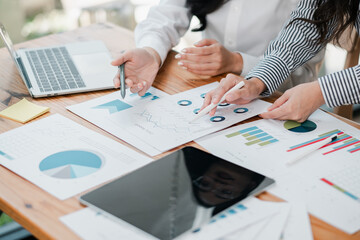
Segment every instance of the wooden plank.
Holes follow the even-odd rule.
[[[79,239],[75,234],[59,221],[59,217],[83,208],[77,199],[79,195],[65,201],[61,201],[26,180],[3,167],[0,167],[0,208],[39,239]],[[37,99],[31,99],[7,51],[3,47],[0,51],[0,62],[1,66],[0,73],[0,110],[20,100],[24,97],[38,104],[51,107],[51,111],[40,118],[49,116],[55,113],[59,113],[89,128],[115,140],[137,151],[133,147],[109,134],[88,122],[76,116],[65,109],[66,106],[81,102],[113,92],[114,90],[103,91]],[[94,40],[102,40],[110,50],[113,57],[117,57],[122,50],[134,47],[133,33],[109,23],[98,24],[68,32],[48,36],[16,45],[16,47],[36,47],[53,45],[77,41]],[[219,80],[226,75],[204,79],[188,72],[177,66],[177,62],[174,58],[175,53],[171,52],[156,78],[154,86],[170,94],[176,93]],[[360,232],[353,235],[348,235],[314,217],[310,218],[315,239],[360,239]],[[0,133],[22,126],[22,124],[0,118]],[[259,197],[265,200],[278,201],[279,199],[265,192]],[[264,100],[272,102],[281,95],[276,94]],[[191,141],[183,146],[189,146],[202,147]],[[255,117],[241,123],[251,122],[261,118]],[[181,146],[158,156],[158,158],[176,150]],[[348,121],[348,123],[360,129],[358,124]]]

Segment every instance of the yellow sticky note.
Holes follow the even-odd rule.
[[[0,116],[6,118],[22,123],[25,123],[49,111],[50,108],[37,105],[28,101],[24,98],[24,99],[0,112]]]

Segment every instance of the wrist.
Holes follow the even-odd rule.
[[[243,69],[243,59],[242,55],[238,52],[232,52],[233,59],[232,64],[232,69],[229,71],[236,74],[241,74],[241,73]]]
[[[154,59],[157,64],[157,65],[160,69],[161,64],[161,60],[160,56],[156,50],[150,47],[143,47],[143,49],[149,53]]]
[[[323,106],[321,105],[325,104],[325,99],[323,93],[321,89],[320,84],[318,81],[316,81],[309,83],[312,85],[311,88],[312,89],[314,89],[315,93],[315,94],[317,97],[316,99],[318,103],[317,102],[318,107]]]
[[[267,87],[266,86],[264,82],[258,78],[252,78],[247,81],[249,81],[253,83],[255,87],[256,91],[255,89],[257,95],[259,95],[266,90]]]

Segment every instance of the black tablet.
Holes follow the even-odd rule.
[[[193,147],[185,147],[105,185],[80,197],[81,203],[102,211],[111,216],[122,219],[147,233],[160,239],[172,239],[187,231],[197,229],[201,225],[208,222],[211,217],[238,202],[249,196],[258,194],[274,183],[274,180]]]

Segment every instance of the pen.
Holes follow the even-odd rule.
[[[223,102],[228,94],[232,91],[235,90],[242,88],[245,84],[244,81],[241,81],[232,88],[226,92],[220,100],[218,104],[214,104],[212,103],[206,107],[200,112],[198,112],[197,116],[188,123],[191,123],[204,116],[217,106]]]
[[[304,158],[313,152],[314,152],[327,144],[337,139],[337,134],[334,134],[312,145],[312,148],[306,149],[308,150],[295,158],[287,162],[286,164],[289,165],[293,164],[298,161]]]
[[[120,90],[122,98],[124,99],[126,94],[125,77],[125,68],[124,70],[125,63],[122,64],[118,66],[120,73]]]

